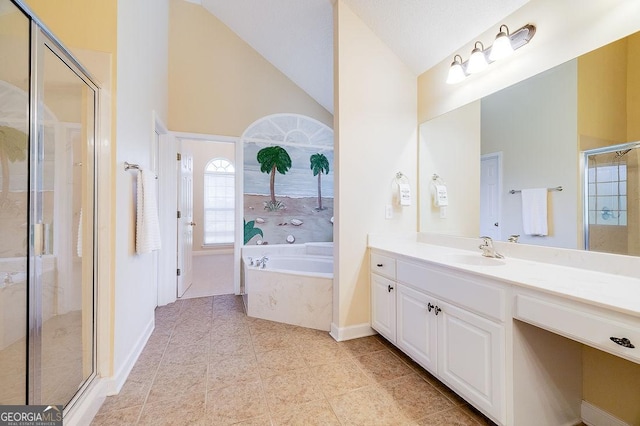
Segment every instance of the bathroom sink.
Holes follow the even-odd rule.
[[[497,266],[504,265],[505,263],[504,259],[493,258],[485,257],[480,254],[453,254],[448,256],[448,258],[451,262],[456,263],[475,266]]]

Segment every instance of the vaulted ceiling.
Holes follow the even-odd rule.
[[[331,0],[187,0],[201,5],[232,29],[235,33],[329,111],[333,113],[333,8]],[[454,53],[459,48],[492,26],[496,26],[496,34],[502,20],[530,0],[342,0],[417,76]]]

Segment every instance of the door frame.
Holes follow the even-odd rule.
[[[243,199],[243,163],[244,159],[243,154],[243,145],[238,137],[234,137],[199,133],[181,132],[170,132],[176,141],[178,147],[182,140],[213,141],[220,142],[233,143],[235,148],[234,153],[235,157],[234,162],[236,174],[235,175],[235,216],[234,261],[234,271],[233,275],[234,285],[234,291],[236,295],[240,294],[240,258],[243,239],[242,214],[244,206]],[[174,281],[172,290],[175,296],[177,290],[177,280]],[[177,193],[174,199],[174,210],[177,211]],[[174,255],[177,257],[177,242],[176,240]],[[177,175],[174,179],[174,185],[177,189]],[[175,161],[175,154],[172,161]]]
[[[502,237],[502,212],[503,180],[503,151],[499,151],[495,152],[481,155],[481,163],[485,160],[495,158],[497,162],[498,178],[498,186],[497,209],[497,219],[499,224],[497,233],[498,237],[497,240],[500,240]],[[482,171],[482,165],[479,170]],[[479,183],[482,185],[482,182]]]

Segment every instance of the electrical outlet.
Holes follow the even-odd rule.
[[[385,208],[385,219],[392,219],[393,217],[393,206],[391,205],[386,205]]]
[[[440,218],[442,219],[446,218],[447,214],[447,208],[445,206],[441,206],[440,209]]]

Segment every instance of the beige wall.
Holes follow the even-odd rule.
[[[479,236],[480,176],[481,118],[480,100],[469,104],[422,124],[420,128],[419,156],[420,218],[419,231],[464,236]],[[440,218],[440,208],[434,206],[433,198],[435,189],[432,178],[433,174],[438,174],[447,185],[449,204],[446,208],[446,218]]]
[[[193,234],[193,247],[194,251],[203,250],[211,250],[211,247],[207,248],[203,247],[204,215],[204,170],[208,162],[213,159],[221,157],[230,160],[237,167],[235,160],[235,144],[232,142],[220,142],[200,140],[182,140],[183,151],[188,150],[193,156],[193,220],[196,224]]]
[[[371,232],[416,232],[417,210],[415,197],[411,206],[402,208],[394,203],[394,181],[396,172],[401,171],[408,177],[415,196],[417,188],[416,78],[410,71],[391,51],[341,0],[335,4],[334,26],[336,95],[335,130],[336,209],[334,236],[335,245],[334,308],[333,328],[360,325],[368,327],[370,316],[369,293],[369,260],[367,254],[367,234]],[[394,204],[394,219],[385,220],[385,205]]]
[[[179,131],[234,136],[240,136],[249,125],[261,117],[276,113],[297,113],[312,117],[332,127],[333,123],[332,115],[242,40],[219,20],[201,6],[181,0],[171,0],[169,86],[169,129]]]
[[[514,29],[528,22],[536,24],[538,31],[531,43],[509,58],[493,65],[485,72],[471,77],[456,85],[446,85],[445,80],[453,55],[460,52],[466,60],[473,46],[474,40],[418,78],[418,120],[423,122],[525,79],[613,41],[640,30],[640,2],[633,0],[613,0],[604,2],[595,0],[567,0],[560,2],[545,0],[533,0],[502,21]],[[640,365],[634,364],[621,366],[618,359],[608,355],[596,355],[590,350],[584,350],[584,398],[593,404],[606,410],[631,424],[638,424],[640,416],[640,389],[636,386],[620,386],[616,378],[629,377],[635,384],[640,383]],[[493,28],[476,38],[490,45],[496,34]],[[599,370],[588,367],[599,363]]]

